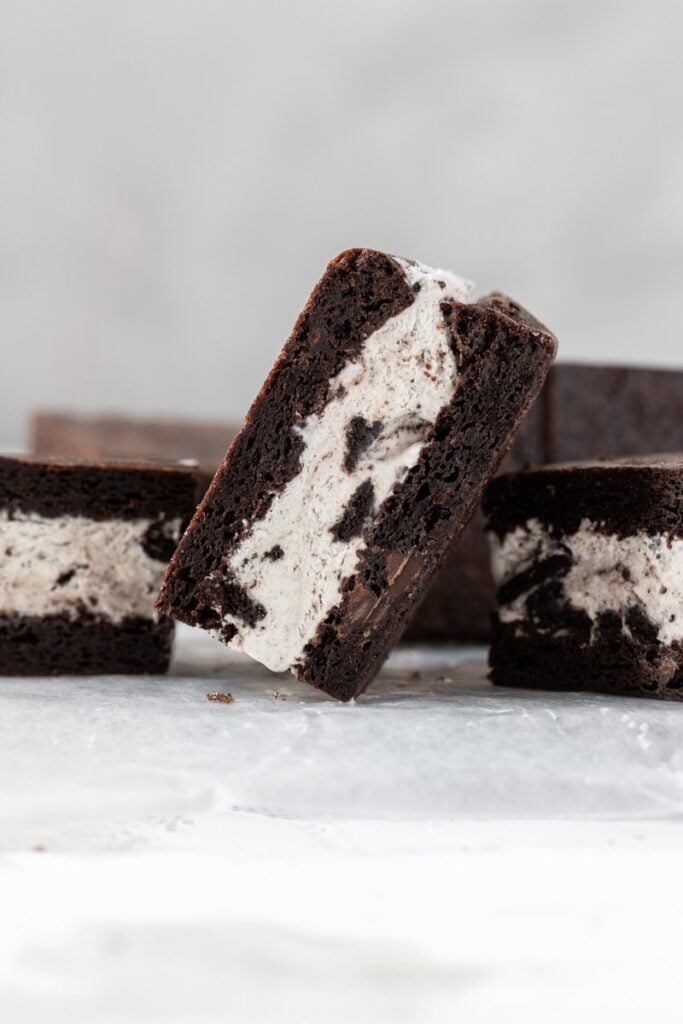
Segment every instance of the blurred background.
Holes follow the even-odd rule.
[[[0,410],[0,439],[5,446],[25,443],[27,414],[37,406],[228,419],[243,414],[328,259],[348,246],[371,246],[446,267],[475,280],[481,291],[502,288],[533,309],[560,337],[561,358],[664,365],[680,363],[679,327],[683,311],[683,74],[683,3],[628,0],[514,0],[368,0],[235,3],[224,0],[0,0],[0,317],[3,359]]]

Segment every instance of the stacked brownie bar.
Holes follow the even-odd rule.
[[[651,452],[675,452],[683,450],[683,372],[632,367],[562,364],[553,365],[537,401],[521,426],[513,446],[501,469],[511,471],[550,463],[647,454]],[[483,516],[478,511],[458,541],[454,543],[403,637],[410,642],[487,642],[490,638],[490,619],[495,606],[495,588],[491,573]]]
[[[71,673],[165,672],[171,652],[172,622],[156,612],[153,604],[166,567],[184,527],[196,508],[197,481],[194,469],[175,465],[123,462],[86,462],[25,456],[0,458],[0,673],[14,675]]]
[[[364,691],[442,558],[444,550],[469,518],[542,384],[556,350],[553,336],[515,303],[499,295],[469,303],[470,285],[452,274],[369,250],[350,250],[333,260],[311,297],[173,559],[157,605],[163,612],[204,629],[276,670],[287,669],[344,701]]]
[[[490,657],[492,680],[498,684],[546,689],[587,690],[678,700],[683,699],[683,456],[560,465],[500,476],[488,489],[484,504],[492,540],[492,561],[498,601]]]

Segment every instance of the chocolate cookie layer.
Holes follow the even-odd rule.
[[[475,304],[466,303],[468,284],[451,275],[367,250],[351,250],[334,260],[314,292],[172,561],[157,605],[167,614],[206,628],[275,669],[287,668],[340,699],[349,699],[366,688],[453,537],[468,518],[544,378],[555,351],[554,338],[513,303],[497,295]]]
[[[166,673],[170,660],[173,635],[173,623],[169,618],[127,617],[115,623],[93,614],[83,613],[75,619],[66,614],[44,616],[0,615],[0,672],[5,675],[25,675],[154,674]]]

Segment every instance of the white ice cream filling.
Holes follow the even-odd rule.
[[[413,304],[388,320],[365,340],[360,356],[348,363],[329,383],[330,400],[321,412],[310,416],[297,428],[305,443],[298,473],[273,499],[266,516],[253,522],[245,539],[231,552],[227,565],[236,582],[265,609],[266,614],[252,627],[231,614],[221,620],[238,631],[229,643],[277,672],[297,666],[322,620],[339,603],[343,582],[352,575],[365,541],[360,535],[345,541],[336,540],[332,532],[359,486],[369,480],[373,489],[372,517],[421,456],[427,430],[452,398],[457,378],[457,368],[440,306],[445,300],[468,301],[474,285],[448,272],[398,260],[410,287],[418,286]],[[345,468],[347,428],[356,416],[371,424],[381,424],[381,429],[351,469]],[[282,554],[276,559],[264,556],[275,549]]]
[[[15,512],[10,516],[7,510],[0,510],[0,615],[40,616],[65,615],[74,619],[87,612],[117,623],[128,617],[139,617],[156,620],[157,614],[153,606],[167,566],[166,562],[150,557],[142,544],[151,525],[156,525],[164,536],[177,543],[180,537],[181,519],[159,520],[149,518],[96,520],[81,516],[46,517],[33,513]]]
[[[602,613],[610,611],[620,616],[625,634],[630,635],[626,614],[629,608],[638,607],[658,631],[658,639],[664,646],[683,639],[683,539],[660,534],[651,535],[641,532],[623,538],[607,532],[588,519],[583,519],[576,533],[556,539],[551,536],[548,528],[534,518],[506,535],[502,540],[491,534],[492,571],[497,588],[528,569],[536,562],[568,550],[574,563],[561,580],[564,596],[573,608],[584,611],[594,624]],[[499,616],[503,623],[522,622],[530,617],[526,607],[531,589],[499,607]]]

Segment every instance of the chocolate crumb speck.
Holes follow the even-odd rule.
[[[76,568],[72,568],[63,572],[58,576],[52,589],[66,585],[75,576],[76,572]]]
[[[234,703],[234,697],[229,693],[214,692],[207,694],[207,698],[209,701],[230,704]]]

